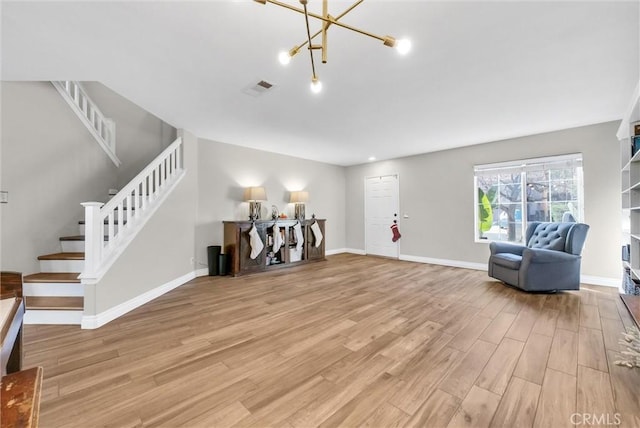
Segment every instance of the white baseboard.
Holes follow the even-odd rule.
[[[622,280],[619,278],[612,278],[595,276],[587,275],[581,275],[580,282],[587,284],[596,285],[620,288]]]
[[[96,329],[117,318],[174,289],[182,285],[196,277],[196,272],[192,271],[182,276],[133,298],[101,313],[96,315],[86,316],[82,316],[81,329]]]
[[[346,253],[361,255],[365,255],[366,254],[364,250],[348,248],[341,248],[337,249],[327,250],[324,255],[333,255],[337,254]]]
[[[401,260],[422,263],[439,265],[455,267],[468,269],[479,270],[487,271],[487,263],[478,263],[461,261],[455,260],[441,259],[425,257],[418,256],[406,255],[401,254],[398,258]]]
[[[38,325],[46,324],[67,325],[80,325],[83,319],[83,312],[80,310],[26,310],[23,320],[23,324]]]

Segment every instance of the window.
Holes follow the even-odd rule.
[[[583,221],[583,187],[582,154],[572,154],[559,156],[474,166],[474,171],[476,216],[475,221],[476,241],[482,242],[486,240],[493,241],[523,242],[528,221],[562,222],[563,216],[570,216],[577,221]]]

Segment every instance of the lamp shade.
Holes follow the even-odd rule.
[[[308,202],[308,196],[309,196],[307,191],[292,191],[290,197],[290,203],[301,203]]]
[[[267,200],[265,188],[261,186],[257,187],[250,187],[245,189],[244,194],[244,201],[265,201]]]

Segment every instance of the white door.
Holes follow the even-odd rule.
[[[398,242],[392,242],[393,235],[391,226],[395,220],[399,221],[398,210],[399,206],[398,201],[399,188],[397,175],[389,175],[387,176],[370,177],[365,179],[365,252],[368,254],[396,258],[399,256],[399,249]]]

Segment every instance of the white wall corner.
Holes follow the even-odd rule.
[[[96,315],[86,316],[82,316],[81,329],[96,329],[121,316],[186,283],[196,277],[196,273],[193,271],[171,281],[146,292],[129,300]]]
[[[202,268],[194,271],[195,277],[209,276],[208,275],[209,271],[208,268]]]
[[[361,255],[366,255],[365,251],[360,249],[344,248],[338,248],[340,249],[336,249],[326,250],[325,255],[333,255],[337,254],[346,253]]]

